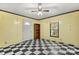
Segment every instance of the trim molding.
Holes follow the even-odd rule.
[[[63,13],[56,15],[44,18],[40,19],[38,19],[30,17],[23,15],[22,15],[15,13],[8,11],[0,9],[0,11],[1,11],[12,14],[20,16],[25,17],[36,20],[43,20],[49,18],[58,16],[67,14],[79,11],[79,10],[76,10]]]
[[[23,15],[22,15],[15,13],[8,11],[0,9],[0,11],[12,14],[19,16],[20,16],[32,19],[36,20],[40,20],[41,19],[37,19],[30,17]]]

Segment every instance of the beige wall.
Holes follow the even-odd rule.
[[[28,18],[16,15],[4,12],[0,11],[0,47],[4,47],[10,45],[18,43],[23,41],[22,36],[22,30],[23,20],[26,19],[31,21],[32,23],[32,31],[33,29],[33,25],[34,23],[38,23],[39,21]],[[33,36],[33,30],[32,32],[32,38]],[[17,22],[19,23],[16,23]]]
[[[58,16],[45,19],[40,21],[41,27],[41,38],[48,39],[49,40],[53,40],[59,42],[64,42],[66,44],[73,44],[77,46],[79,46],[79,11],[77,12],[75,12],[62,15]],[[51,37],[50,36],[50,23],[53,22],[57,22],[55,21],[59,21],[59,38]]]
[[[79,46],[79,35],[78,37],[79,33],[79,10],[78,12],[68,13],[70,14],[65,14],[60,16],[48,18],[43,20],[40,20],[40,21],[24,17],[8,13],[0,11],[0,47],[4,47],[10,45],[18,43],[23,41],[22,36],[22,28],[23,22],[26,18],[27,21],[30,20],[28,21],[32,22],[32,38],[34,38],[34,23],[40,23],[41,27],[41,38],[48,39],[49,40],[53,40],[59,42],[63,42],[67,44],[73,44],[77,46]],[[56,22],[57,21],[61,22],[59,24],[59,38],[51,37],[50,36],[50,23],[52,22]],[[18,22],[17,24],[15,23]]]
[[[34,38],[34,25],[35,23],[39,24],[40,22],[40,21],[33,19],[27,18],[23,19],[26,20],[28,23],[28,20],[31,24],[32,22],[32,38]]]
[[[17,34],[18,36],[17,31],[17,26],[13,23],[18,20],[17,19],[16,15],[9,14],[4,12],[0,12],[0,19],[1,17],[0,22],[0,30],[1,28],[0,33],[0,45],[1,47],[6,46],[12,43],[17,42],[16,39],[17,41]]]

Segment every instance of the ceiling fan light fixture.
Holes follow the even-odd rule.
[[[40,11],[42,10],[42,6],[40,4],[38,7],[39,12]]]
[[[37,15],[40,16],[44,15],[43,14],[40,10]]]

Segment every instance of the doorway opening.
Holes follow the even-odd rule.
[[[35,40],[40,39],[40,24],[34,24],[34,38]]]

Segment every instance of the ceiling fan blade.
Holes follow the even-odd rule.
[[[49,12],[49,10],[42,10],[42,12]],[[39,11],[33,10],[30,12],[37,12]]]
[[[49,10],[43,10],[43,12],[49,12]]]
[[[38,12],[34,10],[33,10],[30,12]]]

